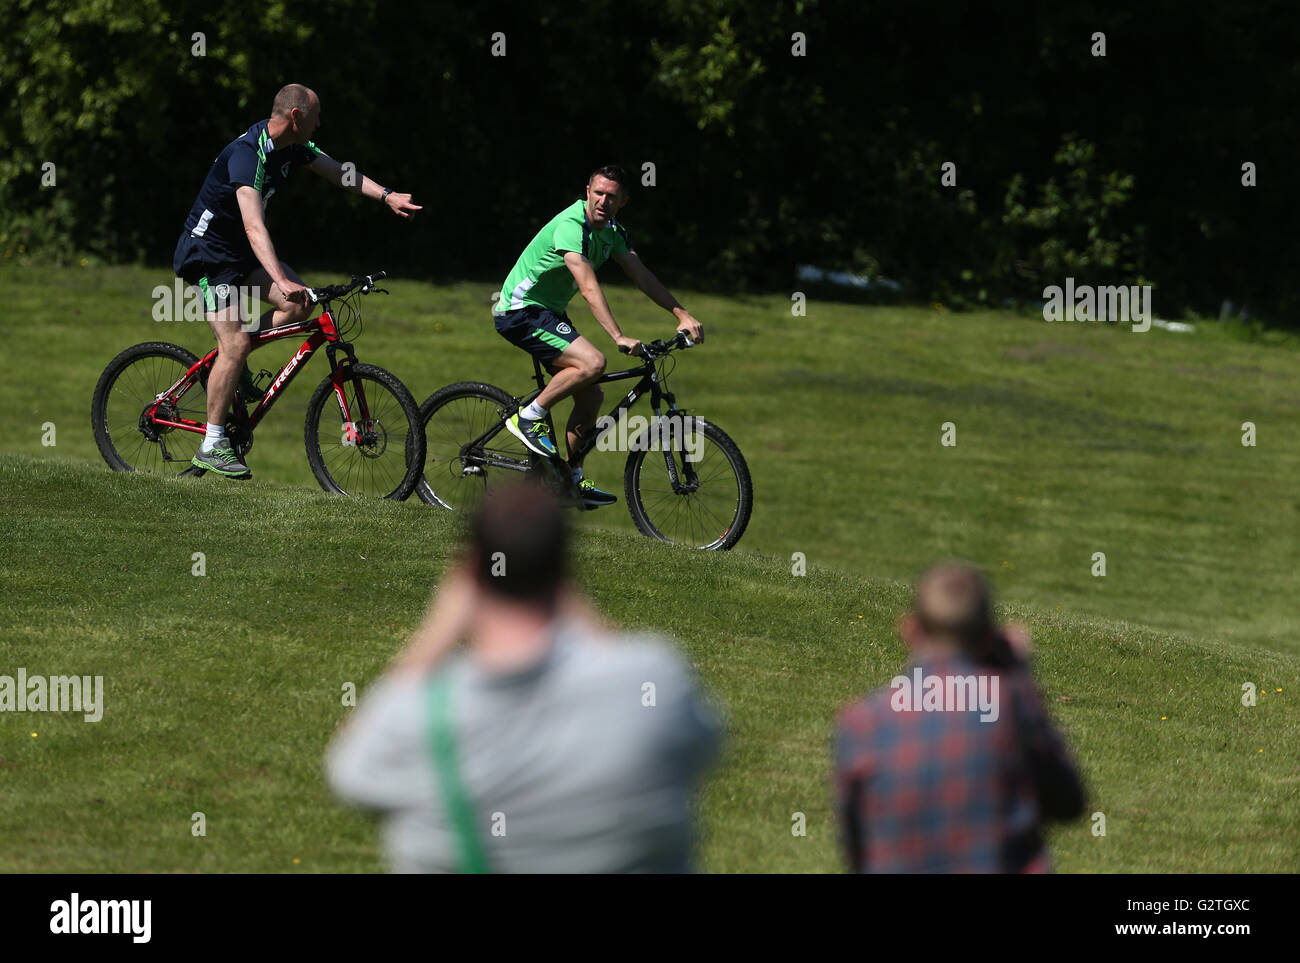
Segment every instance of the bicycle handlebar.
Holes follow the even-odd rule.
[[[360,278],[353,274],[350,283],[343,285],[333,285],[316,288],[307,288],[307,297],[312,304],[336,299],[350,293],[359,287],[362,294],[367,294],[374,290],[376,282],[386,277],[386,271],[378,271]]]
[[[667,354],[674,350],[692,347],[696,344],[685,331],[679,331],[674,338],[666,342],[660,339],[641,343],[642,356],[647,362]]]

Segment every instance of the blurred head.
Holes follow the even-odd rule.
[[[568,519],[551,494],[536,483],[520,483],[497,491],[485,500],[471,520],[469,534],[469,560],[476,581],[488,596],[504,602],[550,609],[554,608],[559,591],[567,575],[568,559]]]
[[[594,226],[602,227],[618,214],[629,199],[627,173],[620,165],[604,165],[589,177],[586,195],[586,213],[588,221]]]
[[[302,85],[292,83],[283,87],[277,94],[273,103],[272,118],[279,118],[286,123],[286,131],[277,139],[281,142],[303,144],[310,140],[313,134],[320,127],[320,102],[315,92]]]
[[[944,562],[932,567],[922,574],[916,583],[912,607],[902,620],[900,630],[910,649],[948,649],[979,657],[984,651],[994,627],[990,586],[981,573],[973,566],[957,562]]]

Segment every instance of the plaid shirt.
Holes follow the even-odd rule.
[[[981,721],[980,711],[898,711],[891,707],[897,690],[884,688],[845,708],[837,717],[834,744],[836,802],[844,829],[843,841],[852,868],[863,873],[1047,872],[1049,868],[1039,826],[1044,819],[1074,819],[1084,811],[1084,789],[1063,742],[1047,716],[1026,667],[985,667],[957,654],[908,665],[908,680],[918,664],[926,676],[998,676],[997,720]]]

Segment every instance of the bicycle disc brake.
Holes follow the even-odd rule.
[[[376,419],[372,418],[358,424],[353,424],[348,434],[350,444],[357,448],[363,457],[373,459],[381,457],[388,447],[388,434],[382,423]]]

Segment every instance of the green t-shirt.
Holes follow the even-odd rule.
[[[551,219],[538,233],[524,250],[505,281],[494,309],[494,314],[503,314],[532,304],[543,306],[560,315],[579,288],[564,261],[564,253],[570,251],[580,253],[597,269],[613,256],[629,253],[630,247],[626,229],[612,217],[604,228],[596,229],[586,220],[585,200],[579,199]]]

